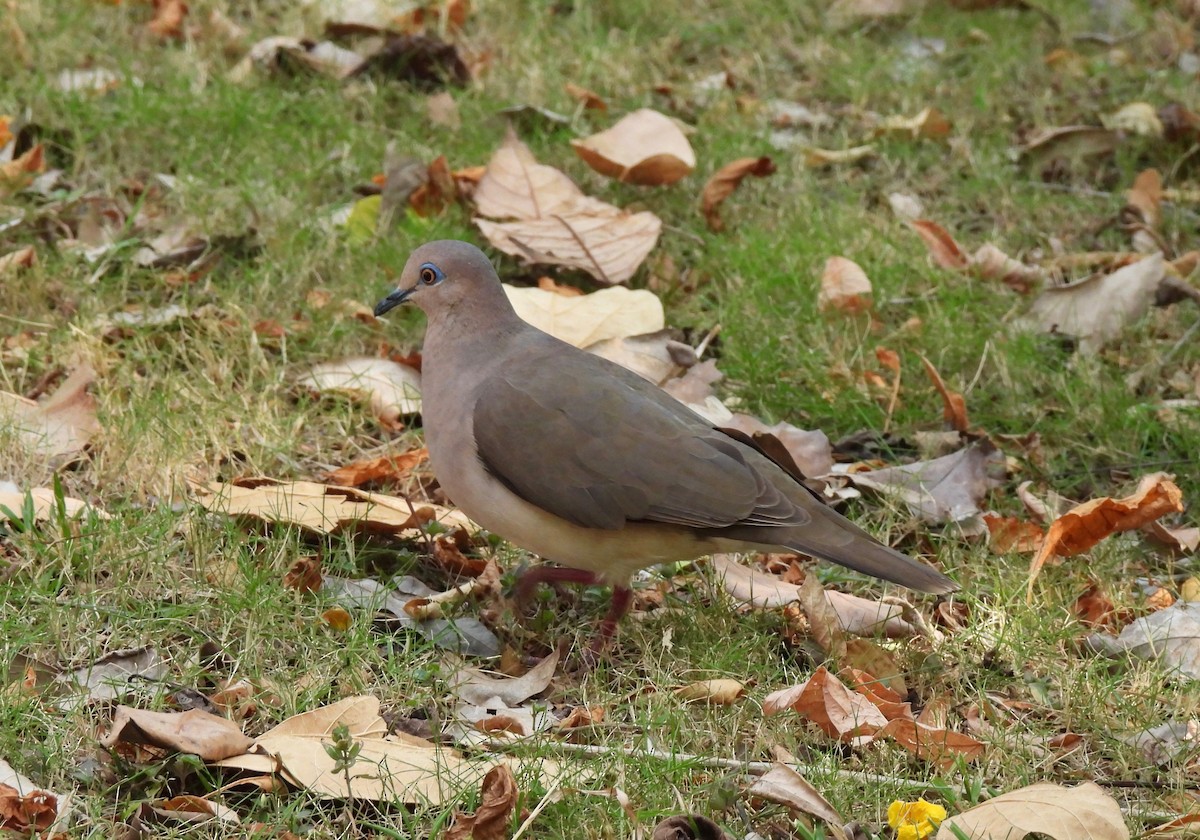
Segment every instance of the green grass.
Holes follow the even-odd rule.
[[[89,361],[103,430],[85,460],[60,470],[3,442],[0,480],[45,487],[58,475],[68,495],[89,500],[113,516],[80,524],[68,537],[51,527],[0,536],[0,747],[0,756],[45,786],[79,789],[80,836],[105,837],[150,796],[216,786],[173,760],[141,768],[115,760],[96,745],[110,707],[63,713],[45,695],[21,693],[18,655],[69,670],[113,650],[154,644],[168,664],[167,684],[139,684],[123,702],[166,710],[174,685],[209,691],[222,679],[248,677],[261,687],[251,733],[354,692],[376,693],[390,712],[441,714],[449,703],[439,652],[418,636],[381,636],[364,614],[343,634],[321,622],[330,600],[285,590],[280,579],[296,559],[318,552],[327,571],[351,577],[398,565],[378,545],[341,537],[313,543],[291,530],[254,533],[190,506],[188,482],[256,475],[313,480],[330,467],[417,444],[420,430],[389,432],[349,400],[310,398],[294,379],[320,360],[419,347],[423,319],[405,310],[374,327],[306,299],[313,290],[370,305],[388,289],[411,248],[435,237],[483,241],[461,206],[433,219],[406,218],[372,242],[352,243],[328,219],[381,169],[388,144],[423,161],[445,153],[454,168],[484,163],[505,135],[498,108],[527,102],[574,115],[572,127],[522,132],[540,161],[562,168],[590,195],[655,211],[667,226],[654,256],[669,256],[696,290],[666,293],[668,322],[700,336],[719,323],[717,352],[728,395],[750,414],[824,430],[832,440],[886,423],[888,395],[864,383],[882,346],[902,354],[903,386],[889,429],[902,441],[941,426],[941,403],[919,364],[923,353],[966,398],[973,424],[993,434],[1039,433],[1046,460],[1035,464],[1014,450],[1013,471],[990,505],[1008,515],[1022,512],[1014,488],[1024,479],[1079,499],[1126,492],[1130,478],[1159,469],[1174,471],[1188,501],[1200,490],[1195,465],[1200,429],[1190,411],[1158,412],[1160,398],[1193,397],[1166,384],[1200,364],[1193,341],[1136,389],[1125,377],[1161,359],[1197,318],[1189,302],[1153,312],[1094,359],[1011,327],[1025,302],[1004,286],[934,268],[921,243],[888,209],[888,192],[914,193],[968,251],[990,241],[1012,255],[1127,249],[1128,236],[1112,223],[1137,172],[1155,166],[1175,188],[1197,188],[1188,146],[1132,137],[1113,158],[1068,171],[1053,189],[1009,153],[1037,128],[1097,121],[1132,100],[1200,109],[1195,83],[1152,47],[1173,12],[1163,4],[1138,3],[1118,51],[1068,37],[1091,29],[1086,4],[1048,3],[1063,36],[1033,12],[1001,8],[967,12],[936,2],[908,21],[829,30],[821,2],[477,3],[463,39],[474,52],[491,52],[488,71],[454,95],[463,121],[458,132],[428,124],[423,95],[399,83],[256,74],[240,85],[225,77],[240,55],[204,33],[184,44],[159,42],[144,31],[150,7],[46,0],[7,12],[27,36],[28,52],[0,50],[0,113],[30,116],[74,192],[162,210],[208,236],[254,232],[255,252],[227,255],[210,275],[182,285],[118,255],[103,272],[55,246],[61,233],[37,196],[8,197],[31,221],[0,232],[0,253],[34,244],[38,266],[0,280],[0,390],[27,394],[45,375]],[[592,786],[624,789],[645,827],[682,808],[712,814],[736,835],[751,824],[766,836],[791,820],[780,808],[746,802],[717,814],[713,803],[745,780],[734,771],[639,756],[641,749],[763,761],[776,743],[817,766],[884,775],[893,785],[814,771],[810,779],[848,816],[878,829],[893,797],[916,797],[899,779],[920,779],[954,811],[970,806],[972,784],[999,793],[1036,781],[1138,781],[1148,789],[1121,792],[1139,813],[1172,813],[1191,776],[1183,761],[1155,769],[1121,736],[1193,712],[1200,690],[1145,663],[1115,663],[1083,651],[1071,606],[1094,576],[1121,607],[1145,608],[1137,576],[1167,584],[1193,567],[1124,536],[1046,571],[1025,603],[1026,556],[999,557],[874,499],[849,510],[872,531],[931,554],[962,583],[971,618],[933,651],[924,643],[889,644],[918,699],[947,701],[956,726],[972,705],[999,697],[1032,705],[993,722],[984,761],[942,773],[893,747],[845,750],[793,716],[762,717],[766,693],[804,679],[817,662],[784,642],[778,613],[738,613],[702,573],[677,576],[668,588],[668,614],[625,623],[612,657],[591,675],[556,680],[547,702],[605,706]],[[651,190],[614,183],[586,170],[567,143],[638,107],[659,107],[693,124],[698,171],[676,186]],[[829,149],[870,141],[870,115],[911,115],[934,104],[954,123],[949,143],[879,138],[877,157],[858,166],[806,169],[801,153],[772,150],[764,103],[782,97],[834,117],[811,141]],[[228,798],[243,818],[315,837],[390,836],[366,823],[388,824],[401,836],[435,836],[452,809],[356,808],[348,825],[342,807],[297,794]],[[496,627],[504,640],[532,655],[587,636],[606,606],[601,592],[544,598],[540,618]],[[627,837],[634,831],[614,801],[570,794],[543,810],[527,837]],[[815,300],[823,262],[834,254],[857,260],[875,284],[874,321],[819,314]],[[284,3],[193,2],[190,22],[221,9],[256,39],[287,32],[320,36],[320,14]],[[710,234],[697,210],[700,185],[729,159],[772,154],[779,172],[745,182],[724,206],[727,233]],[[669,688],[717,675],[750,681],[749,697],[730,708],[684,706]],[[57,73],[91,64],[120,73],[126,81],[103,97],[57,90]],[[194,314],[169,325],[100,330],[102,315],[174,305]],[[1195,247],[1196,211],[1180,204],[1165,208],[1160,233],[1179,253]],[[703,104],[690,99],[690,82],[727,68],[737,85]],[[578,112],[561,82],[591,87],[610,102],[609,116]],[[1062,757],[1034,742],[1068,730],[1084,736],[1083,751]],[[1058,46],[1078,51],[1085,73],[1073,77],[1043,61]],[[231,831],[155,826],[156,836],[242,836]],[[867,595],[879,588],[830,568],[823,578]],[[178,184],[159,198],[140,192],[161,172]],[[257,322],[290,325],[283,340],[255,335]],[[506,280],[538,275],[502,258]],[[917,39],[937,39],[941,53],[921,57]],[[522,805],[532,809],[544,791],[528,783]],[[221,651],[219,666],[203,664],[202,645]],[[410,571],[431,580],[436,573],[418,561]],[[675,107],[653,87],[672,84]],[[504,547],[506,569],[522,557]]]

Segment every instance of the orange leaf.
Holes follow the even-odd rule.
[[[397,481],[407,476],[413,468],[428,459],[428,449],[418,448],[399,454],[357,461],[339,468],[327,474],[324,478],[328,483],[343,486],[358,487],[368,483],[384,481]]]
[[[943,401],[943,414],[944,422],[954,430],[960,432],[968,432],[969,424],[964,397],[960,393],[950,391],[937,370],[925,356],[921,355],[920,357],[931,380],[941,396]]]
[[[969,259],[951,235],[941,226],[930,220],[919,219],[909,222],[913,230],[919,235],[926,245],[935,263],[942,268],[958,271],[965,270],[969,264]]]
[[[765,177],[774,173],[776,168],[770,157],[763,156],[758,158],[741,158],[723,166],[711,177],[704,187],[701,198],[701,209],[710,230],[717,232],[724,229],[724,223],[719,214],[719,207],[737,188],[747,176]]]
[[[1119,499],[1107,497],[1093,500],[1077,506],[1053,521],[1041,548],[1031,563],[1029,578],[1029,591],[1031,596],[1033,583],[1046,561],[1051,558],[1073,556],[1089,549],[1111,534],[1138,528],[1168,513],[1183,511],[1182,492],[1167,473],[1155,473],[1143,477],[1133,495]]]
[[[334,607],[323,612],[321,616],[324,622],[336,631],[343,632],[347,631],[351,626],[353,622],[352,618],[349,612],[343,608],[339,607]]]
[[[818,308],[822,311],[833,309],[854,313],[870,310],[872,287],[869,279],[861,267],[851,260],[840,256],[834,256],[827,259],[822,273],[818,298]]]
[[[1023,553],[1038,551],[1045,536],[1040,527],[1035,523],[1013,517],[1004,517],[991,513],[983,513],[983,520],[989,531],[989,549],[996,554],[1004,554],[1012,551]]]
[[[299,558],[284,576],[283,581],[285,588],[307,593],[317,592],[322,586],[322,569],[320,559],[315,556]]]
[[[896,373],[900,372],[900,359],[898,353],[887,348],[881,347],[877,347],[875,351],[877,359],[883,366]]]
[[[867,697],[851,690],[821,666],[802,684],[774,692],[765,699],[763,709],[768,716],[789,707],[815,723],[831,737],[846,741],[862,736],[870,736],[887,725],[887,718]]]
[[[597,94],[586,88],[567,82],[564,86],[564,90],[568,95],[582,103],[585,109],[592,110],[606,111],[608,106],[604,100]]]
[[[154,0],[155,13],[153,19],[146,25],[150,32],[161,38],[181,39],[183,35],[182,27],[184,19],[188,12],[188,6],[181,0]]]
[[[974,761],[983,754],[984,744],[968,735],[950,730],[927,726],[911,719],[900,717],[892,720],[879,734],[893,739],[905,749],[922,759],[930,762],[943,769],[953,766],[957,758],[961,757],[967,761]]]

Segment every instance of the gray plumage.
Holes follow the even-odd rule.
[[[376,315],[410,300],[428,314],[422,373],[423,420],[433,468],[448,496],[474,521],[546,559],[591,573],[595,581],[625,587],[632,572],[645,566],[730,550],[795,550],[918,590],[945,593],[956,588],[950,578],[882,544],[829,507],[760,450],[720,430],[657,387],[624,368],[558,340],[519,319],[485,255],[466,242],[438,241],[419,247],[408,260],[396,291],[378,305]]]

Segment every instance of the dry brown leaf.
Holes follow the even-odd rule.
[[[773,436],[786,450],[788,454],[805,477],[815,478],[827,475],[833,467],[833,457],[831,444],[825,433],[818,430],[805,430],[785,422],[768,425],[748,414],[734,414],[731,418],[721,423],[721,427],[733,429],[747,435],[762,447],[762,435]]]
[[[1034,301],[1028,313],[1020,323],[1028,329],[1071,336],[1078,339],[1080,352],[1093,355],[1105,344],[1119,336],[1122,330],[1142,317],[1149,310],[1167,269],[1162,254],[1156,253],[1107,275],[1092,277],[1063,286],[1045,289]]]
[[[180,39],[184,38],[183,23],[188,11],[188,5],[181,0],[153,0],[154,10],[154,16],[147,24],[147,29],[155,36],[166,39]]]
[[[1130,835],[1119,804],[1097,784],[1088,782],[1069,788],[1052,783],[1042,782],[1000,795],[980,805],[950,817],[941,823],[934,840],[954,840],[959,836],[974,838],[990,837],[1020,840],[1032,832],[1059,840],[1129,840]]]
[[[769,771],[755,780],[747,790],[747,794],[768,800],[800,812],[814,816],[833,826],[842,826],[846,821],[841,815],[815,787],[789,766],[776,762]]]
[[[1040,267],[1027,265],[1009,256],[996,246],[988,242],[979,247],[969,259],[971,270],[980,277],[987,280],[998,280],[1021,294],[1027,294],[1046,280],[1046,272]]]
[[[0,830],[26,836],[41,836],[40,832],[47,831],[55,822],[58,815],[58,797],[44,790],[33,790],[27,793],[21,793],[17,788],[0,782]]]
[[[856,262],[840,256],[834,256],[827,259],[822,273],[817,303],[820,311],[836,310],[852,313],[866,312],[871,308],[872,285],[864,270]]]
[[[948,119],[935,107],[927,107],[913,117],[894,116],[884,119],[875,129],[875,136],[888,134],[909,136],[914,139],[936,139],[945,137],[950,133],[951,125]]]
[[[989,534],[988,548],[995,554],[1005,554],[1010,552],[1027,553],[1038,551],[1046,535],[1036,523],[1014,517],[1004,517],[988,512],[982,515]]]
[[[1103,634],[1093,634],[1086,639],[1089,648],[1112,655],[1127,654],[1148,660],[1161,662],[1168,671],[1175,672],[1189,680],[1200,680],[1200,602],[1178,601],[1170,606],[1135,620],[1124,628],[1116,638]]]
[[[1074,615],[1086,626],[1099,629],[1108,629],[1128,623],[1132,618],[1128,611],[1119,611],[1107,594],[1103,592],[1099,583],[1094,582],[1077,599],[1073,608]]]
[[[1065,160],[1069,162],[1089,157],[1111,154],[1119,146],[1120,139],[1117,131],[1095,126],[1070,126],[1045,130],[1032,138],[1019,150],[1020,158],[1036,168],[1041,168],[1055,160]]]
[[[604,202],[585,196],[564,173],[536,162],[528,148],[511,133],[489,162],[472,196],[481,217],[474,220],[487,239],[501,251],[531,263],[561,265],[585,271],[599,281],[611,285],[629,280],[656,243],[662,226],[657,216],[646,211],[630,214]]]
[[[478,706],[497,699],[508,707],[515,707],[546,689],[552,680],[559,661],[557,649],[520,677],[493,676],[475,668],[464,668],[449,676],[449,683],[454,694],[463,701]]]
[[[197,825],[214,820],[233,825],[240,824],[240,818],[234,810],[220,803],[195,795],[183,794],[165,799],[150,800],[147,804],[153,813],[166,820],[175,820],[189,825]]]
[[[810,168],[820,168],[830,166],[855,163],[876,155],[876,148],[872,145],[868,144],[839,150],[831,150],[808,146],[804,148],[804,164]]]
[[[933,260],[939,267],[956,271],[966,270],[970,262],[967,256],[951,235],[941,226],[935,222],[925,219],[920,219],[909,222],[910,227],[919,235],[926,245]]]
[[[451,131],[458,131],[461,126],[461,119],[456,101],[452,95],[447,90],[430,95],[426,100],[426,113],[430,123],[447,129]]]
[[[206,761],[214,761],[244,753],[253,742],[231,721],[203,711],[193,710],[182,712],[156,712],[119,705],[114,714],[111,731],[100,741],[102,745],[110,747],[120,742],[156,746],[180,752],[194,754]]]
[[[1134,215],[1135,219],[1152,228],[1157,228],[1161,218],[1161,204],[1163,197],[1163,192],[1161,175],[1154,169],[1147,169],[1138,174],[1132,186],[1126,193],[1126,210]]]
[[[826,658],[839,662],[845,657],[847,644],[846,634],[837,614],[830,602],[822,585],[815,574],[807,574],[799,588],[799,603],[807,620],[809,631],[812,638],[826,654]]]
[[[567,94],[581,103],[585,109],[590,110],[607,111],[608,107],[605,101],[597,94],[586,88],[568,82],[564,84],[564,89]]]
[[[700,814],[677,814],[664,818],[654,826],[649,840],[733,840],[713,819]]]
[[[704,187],[701,197],[701,211],[710,230],[718,232],[724,229],[724,222],[720,215],[720,206],[738,187],[747,176],[763,178],[775,173],[776,168],[770,157],[763,156],[758,158],[741,158],[723,166],[711,177]]]
[[[919,355],[927,373],[941,397],[943,402],[943,421],[949,428],[961,433],[967,432],[969,428],[969,422],[964,398],[962,394],[950,390],[935,367],[924,355]]]
[[[85,365],[74,370],[52,395],[40,402],[35,402],[15,394],[0,391],[0,430],[11,432],[26,449],[39,456],[49,458],[71,456],[83,450],[100,427],[96,415],[96,402],[87,390],[96,377],[92,369]]]
[[[702,702],[714,705],[731,705],[745,695],[746,689],[742,683],[736,680],[727,678],[698,681],[681,687],[674,690],[674,694],[683,702]]]
[[[492,768],[492,762],[469,762],[456,751],[405,733],[389,735],[387,723],[379,715],[379,699],[369,696],[353,696],[327,706],[293,716],[254,740],[254,745],[247,752],[216,762],[215,766],[241,769],[262,774],[281,772],[284,778],[322,798],[359,799],[429,805],[438,805],[475,784]],[[334,761],[324,749],[337,725],[345,725],[360,750],[358,762],[350,770],[349,788],[343,773],[334,771]]]
[[[35,266],[37,262],[36,252],[33,246],[27,246],[0,256],[0,277],[10,273],[15,274],[21,270]]]
[[[387,481],[398,481],[407,477],[416,466],[428,460],[428,450],[424,448],[417,448],[402,453],[357,461],[338,468],[325,475],[324,480],[330,484],[352,487],[358,487],[366,484]]]
[[[322,565],[319,557],[314,555],[297,559],[285,574],[282,582],[284,588],[305,593],[312,593],[318,591],[322,584]]]
[[[876,737],[889,737],[916,756],[933,764],[944,770],[953,766],[958,760],[973,761],[981,757],[984,751],[984,744],[969,735],[926,725],[906,717],[897,717],[889,722]]]
[[[1168,513],[1183,511],[1182,492],[1167,473],[1155,473],[1143,477],[1133,495],[1118,499],[1107,497],[1092,500],[1082,504],[1063,514],[1052,522],[1042,546],[1031,562],[1029,577],[1029,591],[1045,563],[1052,558],[1074,556],[1089,549],[1112,534],[1138,528]]]
[[[320,392],[331,391],[344,392],[367,397],[375,415],[384,426],[391,429],[404,429],[402,417],[420,413],[420,373],[413,368],[388,359],[364,357],[317,364],[299,379],[299,383]]]
[[[670,117],[651,109],[640,109],[627,115],[609,129],[580,140],[572,140],[571,145],[579,156],[595,171],[624,182],[642,185],[657,186],[672,184],[689,174],[696,165],[695,154],[684,133]]]
[[[507,765],[498,764],[485,775],[480,784],[480,803],[474,814],[468,816],[456,812],[452,826],[443,836],[445,840],[506,840],[510,835],[510,822],[518,800],[519,792],[513,772]]]
[[[352,528],[374,533],[394,535],[407,530],[417,530],[424,524],[435,519],[448,528],[460,527],[475,530],[476,526],[458,511],[425,504],[417,506],[415,515],[407,499],[343,487],[336,487],[307,481],[285,482],[263,477],[248,477],[231,483],[215,482],[191,485],[198,503],[207,510],[229,516],[254,518],[269,523],[294,525],[316,534],[336,534]]]
[[[842,669],[840,675],[852,689],[864,695],[880,710],[889,721],[901,717],[912,718],[911,704],[903,700],[902,696],[872,674],[858,667],[847,667]]]
[[[525,321],[550,334],[577,347],[587,347],[609,339],[654,333],[665,327],[665,314],[661,300],[651,292],[644,290],[632,290],[617,286],[578,296],[566,296],[531,287],[522,288],[505,285],[504,289],[517,314]]]
[[[888,725],[888,721],[876,706],[862,695],[849,689],[821,665],[803,684],[774,692],[766,697],[763,704],[764,714],[771,715],[789,708],[815,723],[829,736],[844,741],[874,734]]]
[[[956,452],[936,459],[866,472],[851,473],[847,476],[855,486],[864,487],[901,499],[919,516],[931,523],[954,522],[974,533],[972,522],[980,513],[979,505],[990,490],[1000,483],[992,474],[1004,468],[1005,460],[1003,454],[985,439]],[[978,530],[983,528],[981,521]]]

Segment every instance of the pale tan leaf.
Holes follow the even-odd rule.
[[[1072,336],[1078,339],[1080,352],[1093,355],[1105,344],[1119,336],[1124,328],[1140,319],[1149,309],[1166,270],[1162,254],[1154,254],[1107,275],[1092,277],[1063,286],[1046,289],[1034,301],[1028,313],[1020,323],[1027,329]]]
[[[775,763],[769,771],[757,779],[746,791],[749,795],[763,798],[794,810],[814,816],[834,826],[842,826],[846,821],[841,815],[815,787],[796,771],[782,763]]]
[[[830,26],[835,29],[843,29],[885,19],[908,16],[919,10],[924,4],[924,0],[834,0],[826,10],[826,17]]]
[[[580,157],[596,171],[624,182],[645,185],[666,185],[676,182],[691,172],[696,164],[695,154],[684,133],[670,117],[651,109],[640,109],[627,115],[609,129],[580,140],[571,141],[572,146]]]
[[[37,262],[36,252],[33,246],[27,246],[0,256],[0,277],[9,274],[15,274],[23,269],[33,267]]]
[[[935,107],[927,107],[913,117],[893,116],[884,119],[875,129],[876,136],[888,134],[906,136],[916,139],[921,138],[930,139],[943,138],[950,133],[951,125],[948,119]]]
[[[584,295],[566,296],[538,288],[505,286],[505,291],[517,314],[524,320],[560,339],[577,347],[586,347],[606,340],[657,332],[665,327],[665,315],[661,300],[651,292],[615,286]]]
[[[1031,139],[1020,150],[1020,157],[1034,167],[1040,167],[1056,159],[1075,160],[1090,157],[1111,154],[1119,144],[1119,137],[1116,132],[1107,128],[1092,126],[1070,126],[1045,130]]]
[[[538,163],[528,148],[510,131],[501,147],[494,153],[472,195],[472,199],[480,215],[499,220],[512,219],[525,220],[572,214],[580,207],[605,206],[603,202],[588,197],[560,170]]]
[[[461,126],[461,119],[456,101],[448,91],[442,91],[431,95],[426,100],[426,112],[430,122],[434,125],[440,126],[451,131],[457,131]]]
[[[817,168],[854,163],[876,155],[876,148],[872,145],[868,144],[839,150],[832,150],[809,146],[804,148],[804,157],[805,165],[811,168]]]
[[[1102,120],[1106,128],[1135,135],[1156,138],[1162,138],[1164,133],[1164,126],[1154,106],[1146,102],[1133,102],[1125,105],[1112,114]]]
[[[403,428],[402,417],[420,413],[420,374],[416,369],[388,359],[367,357],[358,357],[316,365],[299,379],[299,383],[320,392],[337,391],[366,396],[376,417],[387,427]]]
[[[652,382],[660,385],[670,378],[679,374],[696,362],[695,351],[688,345],[676,340],[681,333],[675,330],[665,329],[653,333],[608,339],[588,345],[585,350],[614,362]]]
[[[871,306],[872,285],[865,272],[856,262],[840,256],[834,256],[827,259],[822,273],[817,302],[819,311],[834,309],[852,313],[867,311]]]
[[[599,206],[576,207],[572,214],[508,222],[494,222],[476,218],[476,225],[492,245],[505,253],[533,264],[560,265],[584,271],[600,282],[609,285],[623,283],[631,278],[656,244],[662,227],[661,219],[649,211],[629,213],[607,205]]]
[[[29,451],[39,456],[52,458],[72,455],[84,449],[92,437],[100,428],[96,415],[96,402],[87,390],[96,377],[89,366],[84,365],[73,371],[54,393],[39,403],[8,392],[0,392],[0,435],[11,434]]]
[[[361,529],[373,533],[393,535],[408,530],[417,530],[424,524],[435,519],[448,528],[462,527],[472,531],[478,528],[458,511],[425,504],[416,505],[416,514],[404,498],[305,481],[285,482],[263,477],[251,477],[231,483],[216,482],[192,485],[197,502],[210,512],[239,517],[248,517],[273,524],[293,525],[317,534],[337,534],[349,529]]]
[[[180,752],[194,754],[206,761],[214,761],[244,753],[254,742],[231,720],[198,710],[179,712],[157,712],[119,705],[114,715],[110,732],[100,740],[101,745],[111,747],[121,742],[156,746]]]
[[[805,575],[803,582],[799,588],[800,605],[807,619],[812,638],[826,654],[827,658],[837,662],[845,657],[847,641],[845,631],[841,625],[837,614],[830,602],[824,589],[816,575],[811,573]]]
[[[1047,274],[1041,267],[1027,265],[1009,256],[992,243],[986,243],[979,247],[969,259],[969,265],[978,276],[988,280],[999,280],[1022,294],[1027,293],[1044,282]]]
[[[723,428],[735,429],[755,439],[764,434],[773,436],[780,442],[805,477],[816,478],[827,475],[833,467],[832,447],[826,434],[818,430],[805,430],[785,422],[768,425],[755,417],[738,413],[719,425]]]
[[[1200,680],[1200,602],[1178,601],[1172,605],[1137,619],[1125,627],[1116,639],[1103,633],[1088,636],[1087,643],[1091,648],[1112,655],[1127,654],[1143,659],[1160,661],[1167,670],[1190,680]]]
[[[57,515],[59,501],[53,488],[35,488],[25,491],[7,489],[6,482],[0,482],[0,508],[6,507],[17,516],[21,516],[24,510],[27,498],[32,500],[34,519],[37,523],[48,521]],[[62,497],[62,507],[67,517],[74,518],[86,512],[101,519],[110,519],[109,513],[94,507],[84,501],[70,497]]]
[[[1032,832],[1057,840],[1129,840],[1130,835],[1118,803],[1097,784],[1086,782],[1071,788],[1047,782],[1042,782],[1001,795],[959,814],[950,817],[941,823],[935,840],[956,840],[956,829],[969,838],[991,837],[1019,840]]]
[[[467,703],[482,705],[496,697],[507,706],[514,707],[545,690],[553,677],[559,661],[557,649],[520,677],[493,676],[475,668],[464,668],[451,674],[448,681],[454,694]]]
[[[151,811],[166,820],[174,820],[192,825],[215,821],[231,824],[240,824],[240,818],[235,811],[223,804],[194,795],[184,794],[164,799],[151,800],[148,804]]]
[[[675,695],[685,702],[703,702],[714,705],[731,705],[745,694],[746,688],[742,683],[736,680],[727,678],[698,681],[674,690]]]
[[[323,798],[358,799],[437,805],[464,790],[475,787],[494,764],[468,761],[456,751],[404,733],[389,735],[387,723],[379,715],[379,699],[369,696],[354,696],[325,707],[298,714],[255,739],[254,746],[244,754],[216,762],[214,766],[236,768],[258,773],[273,773],[280,769],[287,780]],[[345,725],[361,753],[349,772],[349,787],[343,773],[334,769],[334,761],[325,750],[335,727]]]

